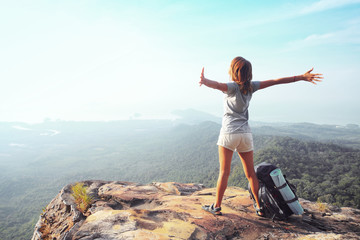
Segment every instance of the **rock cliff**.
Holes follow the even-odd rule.
[[[348,208],[339,208],[327,205],[321,205],[304,200],[299,201],[307,211],[303,216],[292,216],[286,221],[273,221],[255,215],[248,192],[243,189],[235,187],[229,187],[225,193],[222,209],[223,216],[215,216],[202,210],[200,205],[209,204],[214,201],[215,189],[196,184],[168,183],[155,183],[144,185],[129,182],[85,181],[84,185],[88,187],[88,193],[93,197],[93,201],[89,209],[84,214],[78,210],[71,193],[71,185],[66,185],[49,204],[40,217],[34,231],[33,240],[42,239],[79,239],[83,240],[102,239],[248,239],[360,239],[360,222],[359,218],[360,210]]]

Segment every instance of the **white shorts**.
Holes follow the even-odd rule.
[[[217,145],[224,147],[233,151],[242,152],[248,152],[253,150],[253,140],[252,133],[236,133],[234,134],[220,134],[218,140]]]

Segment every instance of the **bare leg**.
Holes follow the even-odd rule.
[[[220,207],[221,205],[225,190],[226,190],[229,176],[230,174],[232,157],[233,155],[233,151],[228,149],[221,146],[219,146],[219,160],[220,166],[216,192],[216,200],[214,208],[215,207]]]
[[[259,198],[258,199],[259,184],[254,168],[253,155],[253,151],[249,151],[251,152],[238,153],[241,159],[244,171],[247,178],[250,184],[250,186],[258,208],[260,207]]]

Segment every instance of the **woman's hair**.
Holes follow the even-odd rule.
[[[229,72],[231,79],[235,82],[240,86],[240,90],[243,94],[247,94],[252,91],[251,81],[252,77],[252,66],[250,62],[244,58],[242,57],[236,57],[232,60]]]

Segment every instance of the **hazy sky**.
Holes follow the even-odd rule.
[[[325,80],[318,85],[302,82],[265,89],[254,94],[250,109],[251,120],[268,121],[330,123],[336,124],[360,123],[360,4],[360,0],[244,1],[144,1],[109,1],[103,0],[37,1],[0,0],[0,121],[41,121],[45,118],[68,120],[107,120],[126,119],[138,112],[145,117],[163,117],[175,109],[192,108],[222,116],[223,93],[198,85],[201,68],[205,66],[205,77],[224,82],[229,81],[228,68],[231,60],[237,56],[243,56],[252,62],[254,81],[301,74],[314,66],[314,72],[324,73]]]

